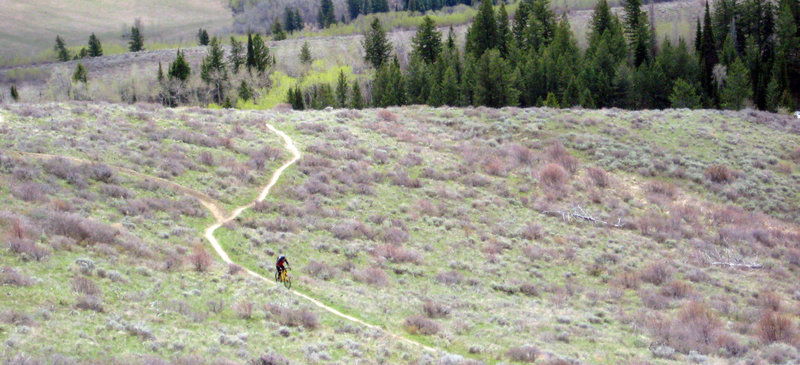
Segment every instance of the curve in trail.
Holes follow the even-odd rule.
[[[221,259],[228,264],[234,263],[213,235],[216,230],[226,223],[235,219],[245,210],[254,206],[255,203],[263,201],[267,196],[272,188],[277,182],[284,170],[300,159],[301,154],[294,144],[291,138],[283,132],[276,129],[271,125],[267,123],[267,128],[281,137],[284,141],[287,149],[292,153],[293,157],[278,168],[273,174],[269,182],[255,201],[236,209],[226,218],[218,220],[218,222],[206,229],[205,236]],[[378,326],[367,323],[362,320],[340,312],[309,296],[296,290],[290,290],[290,292],[312,303],[317,307],[326,311],[336,316],[372,329],[377,329],[391,337],[411,345],[419,347],[432,352],[438,351],[431,347],[399,335],[393,334]],[[243,266],[243,270],[253,277],[268,283],[275,285],[272,281],[261,275]]]
[[[196,199],[211,212],[216,221],[224,219],[226,215],[226,211],[222,203],[211,197],[197,190],[185,187],[172,181],[155,176],[146,174],[120,166],[107,165],[112,169],[120,173],[152,181],[176,192],[191,196]],[[23,157],[27,156],[39,159],[51,159],[62,158],[74,162],[88,164],[97,163],[100,161],[92,161],[76,157],[39,153],[27,152],[11,150],[3,150],[9,154],[14,154]]]

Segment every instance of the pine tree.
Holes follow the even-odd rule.
[[[69,53],[62,38],[58,35],[56,36],[55,44],[54,49],[56,53],[57,60],[63,62],[69,61],[70,59]]]
[[[285,40],[287,36],[283,29],[283,27],[280,21],[276,18],[273,22],[271,29],[271,33],[273,37],[273,40],[276,41]]]
[[[158,64],[157,79],[159,83],[163,83],[165,77],[162,66],[160,60]]]
[[[397,105],[404,105],[406,102],[406,97],[404,84],[404,80],[396,57],[392,62],[387,62],[378,69],[373,86],[373,103],[375,106],[382,107]]]
[[[327,28],[332,24],[336,23],[336,20],[334,12],[334,6],[331,0],[321,0],[319,13],[318,14],[318,23],[321,28]]]
[[[302,21],[300,18],[299,12],[293,7],[286,7],[284,14],[284,19],[283,23],[286,31],[292,33],[292,32],[302,30]]]
[[[260,73],[266,72],[267,68],[274,64],[274,59],[270,54],[269,50],[260,34],[256,33],[255,35],[248,39],[248,55],[246,64],[249,72],[253,68]]]
[[[98,38],[92,33],[89,38],[88,43],[88,57],[98,57],[103,55],[103,51],[102,46]]]
[[[493,107],[500,107],[510,105],[516,105],[519,97],[519,93],[514,87],[515,81],[512,77],[512,73],[508,72],[509,66],[507,62],[503,59],[498,50],[492,49],[483,54],[478,62],[475,86],[475,104]]]
[[[197,36],[199,45],[203,46],[207,46],[209,43],[209,37],[208,33],[205,29],[201,28],[199,28]]]
[[[611,27],[612,19],[610,8],[606,0],[600,0],[595,7],[590,21],[589,30],[590,30],[589,37],[590,41],[598,38]]]
[[[378,18],[375,18],[372,23],[370,28],[365,35],[363,42],[363,46],[365,51],[365,58],[374,68],[378,69],[388,60],[392,47],[391,43],[387,39],[386,34]]]
[[[336,97],[337,107],[342,108],[347,107],[348,82],[343,70],[340,70],[337,83],[336,90]]]
[[[748,100],[752,98],[752,90],[749,79],[748,71],[740,59],[737,58],[728,68],[725,83],[720,93],[720,98],[721,106],[726,109],[738,110],[743,108]]]
[[[735,46],[733,34],[728,33],[724,40],[722,44],[722,49],[720,62],[726,66],[730,66],[738,57]]]
[[[224,51],[216,37],[213,37],[210,41],[206,55],[201,64],[201,79],[208,85],[212,87],[212,91],[214,98],[218,104],[221,104],[224,97],[224,93],[228,83],[227,67],[225,61]]]
[[[11,85],[10,88],[10,95],[13,101],[17,102],[19,100],[19,96],[17,88],[15,85]]]
[[[425,62],[418,55],[413,55],[410,60],[404,77],[407,98],[408,104],[422,104],[426,102],[430,95],[431,83],[431,78],[427,70]]]
[[[138,24],[132,27],[129,37],[129,52],[138,52],[144,50],[144,38],[141,32]]]
[[[303,30],[305,25],[299,11],[300,10],[294,9],[293,13],[293,30],[297,31],[302,30]]]
[[[361,0],[347,0],[348,11],[351,21],[355,19],[361,14],[365,13],[364,8],[363,10],[364,2]]]
[[[524,49],[526,48],[525,36],[527,32],[527,30],[530,12],[528,2],[526,1],[520,1],[516,12],[514,15],[512,33],[513,33],[513,37],[516,43],[517,47]]]
[[[78,82],[87,83],[87,75],[88,77],[87,71],[83,64],[79,62],[76,67],[72,77],[73,82]]]
[[[300,57],[300,61],[304,64],[311,64],[312,60],[312,57],[309,44],[306,40],[301,47]]]
[[[178,80],[181,82],[185,82],[191,74],[191,69],[188,63],[185,59],[183,52],[179,49],[176,54],[176,58],[170,65],[168,73],[169,80]]]
[[[424,62],[429,64],[435,62],[441,53],[442,48],[441,33],[437,30],[436,25],[432,18],[426,15],[423,19],[422,25],[418,28],[416,33],[412,40],[413,49],[412,53],[418,55]]]
[[[364,107],[364,102],[360,87],[358,82],[354,82],[352,88],[350,95],[351,105],[350,103],[351,108],[359,110]]]
[[[548,45],[554,36],[556,25],[555,15],[550,6],[550,0],[533,0],[530,7],[531,12],[530,17],[531,18],[527,36],[527,42],[531,44],[531,48],[538,50],[540,47]]]
[[[714,35],[712,27],[710,13],[708,3],[706,2],[700,50],[701,79],[701,83],[707,95],[711,98],[714,94],[714,89],[712,75],[714,66],[718,63],[717,51],[716,51]]]
[[[371,12],[373,13],[388,12],[389,10],[388,0],[371,0],[371,6],[372,4]]]
[[[782,106],[793,108],[800,107],[800,30],[798,30],[797,18],[792,14],[793,10],[791,4],[785,2],[780,10],[777,21],[776,28],[776,40],[775,59],[773,76],[776,80],[780,96],[786,95],[786,97],[780,97]]]
[[[509,23],[509,17],[505,6],[505,2],[504,0],[500,2],[500,7],[497,16],[497,48],[503,57],[505,57],[509,54],[509,50],[511,46],[512,39],[513,39]]]
[[[627,34],[632,55],[633,66],[637,67],[647,60],[650,54],[650,45],[651,37],[646,14],[641,11],[641,0],[623,0],[623,6],[625,11],[624,16],[624,25],[625,33]]]
[[[694,41],[695,52],[699,55],[701,53],[702,37],[702,32],[700,23],[699,18],[698,18],[696,22],[696,31]]]
[[[671,108],[686,108],[693,109],[701,107],[701,98],[694,86],[683,79],[679,78],[674,83],[673,89],[669,97]]]
[[[240,68],[244,65],[246,61],[243,48],[242,43],[238,41],[231,35],[231,44],[230,53],[228,58],[228,62],[231,66],[231,68],[234,74],[238,73]]]
[[[491,0],[482,0],[478,13],[475,17],[473,23],[468,30],[467,37],[466,49],[471,55],[477,59],[487,50],[497,47],[497,27],[493,10]]]
[[[246,101],[247,101],[253,98],[253,91],[249,86],[246,81],[247,80],[242,80],[239,86],[238,91],[238,95],[241,100]]]
[[[442,87],[442,92],[441,101],[444,105],[453,106],[459,105],[460,94],[459,85],[455,69],[449,65],[444,73],[441,89]]]

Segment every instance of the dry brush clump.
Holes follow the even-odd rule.
[[[441,326],[436,322],[422,316],[415,315],[406,318],[404,324],[405,330],[412,334],[431,335],[438,333],[441,329]]]
[[[29,286],[34,284],[34,280],[30,277],[20,272],[16,269],[11,267],[6,266],[0,269],[0,284],[4,285],[19,286]]]
[[[385,271],[384,271],[378,267],[370,267],[359,270],[352,271],[353,278],[357,281],[380,287],[385,287],[388,283],[388,276]]]
[[[189,261],[196,272],[206,272],[212,264],[212,257],[207,251],[203,245],[197,245],[193,247],[192,253],[189,257]]]
[[[513,346],[508,349],[505,354],[508,358],[514,361],[531,363],[535,363],[540,353],[539,349],[533,346],[529,345],[524,345],[522,346]]]
[[[319,279],[324,280],[330,280],[334,278],[338,273],[337,269],[325,263],[326,262],[312,260],[303,270],[309,274]]]
[[[800,340],[795,322],[795,316],[772,310],[766,310],[762,315],[756,324],[755,332],[762,341],[766,343],[782,342],[792,344],[800,344]]]
[[[282,305],[274,304],[265,304],[264,308],[266,312],[270,313],[272,317],[276,319],[278,323],[286,326],[295,327],[302,326],[307,329],[313,330],[319,326],[319,320],[315,313],[306,308],[294,309]]]
[[[450,313],[450,308],[446,304],[439,302],[430,300],[426,300],[423,304],[423,311],[425,315],[429,318],[442,318],[447,317]]]
[[[723,184],[733,182],[736,178],[735,172],[725,165],[713,165],[706,168],[704,173],[707,179],[709,179],[711,182]]]
[[[655,261],[644,267],[639,273],[640,278],[645,282],[658,286],[662,285],[671,279],[674,273],[674,270],[671,264],[666,261]]]

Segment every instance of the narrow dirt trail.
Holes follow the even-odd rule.
[[[216,230],[226,223],[235,219],[245,210],[253,207],[255,203],[263,201],[281,176],[284,170],[300,159],[301,154],[294,144],[291,138],[283,132],[276,129],[271,125],[267,123],[267,128],[280,136],[284,140],[286,148],[291,152],[293,157],[278,168],[273,174],[269,182],[255,201],[234,210],[231,215],[223,219],[219,219],[217,223],[207,228],[205,232],[205,237],[223,261],[230,264],[234,263],[213,235]],[[426,350],[432,352],[437,352],[437,350],[431,347],[399,335],[391,333],[380,327],[343,313],[305,294],[295,290],[290,290],[291,293],[312,303],[317,307],[326,311],[336,316],[369,328],[378,330],[384,333],[389,337]],[[242,266],[244,271],[253,277],[261,280],[268,284],[277,285],[277,284],[263,276],[247,268]]]

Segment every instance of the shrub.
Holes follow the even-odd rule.
[[[722,327],[722,323],[708,306],[699,302],[691,301],[681,307],[677,315],[677,321],[675,325],[683,328],[687,332],[683,333],[682,340],[689,342],[685,345],[697,345],[701,349],[714,343],[717,333]],[[694,346],[682,346],[684,352],[688,352]]]
[[[539,174],[540,181],[548,187],[555,188],[561,188],[567,182],[568,176],[567,172],[561,165],[554,163],[550,163],[539,169]]]
[[[645,186],[645,191],[649,192],[649,193],[661,195],[670,198],[674,198],[677,192],[677,187],[670,183],[662,181],[650,181]]]
[[[73,290],[79,293],[96,296],[96,295],[100,295],[101,291],[95,282],[83,276],[76,276],[72,281],[71,285]]]
[[[233,308],[239,318],[247,320],[251,320],[254,306],[252,302],[247,301],[243,301],[236,304]]]
[[[463,281],[464,277],[460,272],[450,270],[452,271],[441,272],[437,274],[436,279],[437,282],[447,285],[458,285]]]
[[[545,151],[550,161],[559,165],[571,173],[576,172],[578,167],[578,160],[573,156],[569,153],[560,141],[556,140]]]
[[[509,169],[503,160],[497,157],[491,157],[483,166],[484,170],[489,174],[495,176],[503,177],[507,174]]]
[[[645,282],[650,283],[656,285],[660,285],[666,282],[671,278],[673,274],[673,270],[666,261],[657,261],[651,263],[641,270],[640,275],[641,279]]]
[[[394,113],[388,110],[384,109],[380,109],[377,113],[378,117],[385,121],[389,122],[393,122],[397,121],[397,115]]]
[[[525,295],[534,297],[539,295],[539,291],[537,286],[535,284],[529,283],[524,283],[519,286],[519,291]]]
[[[113,171],[110,167],[105,164],[101,163],[97,163],[89,166],[88,170],[89,172],[89,177],[94,180],[106,183],[110,182],[113,177]]]
[[[533,164],[536,160],[536,155],[529,148],[519,145],[513,145],[510,150],[510,154],[514,159],[516,163],[520,165],[529,166]]]
[[[641,278],[637,273],[629,272],[624,272],[617,275],[616,279],[616,283],[622,287],[626,289],[631,289],[635,290],[638,289],[641,283]]]
[[[397,245],[386,244],[376,247],[374,254],[395,263],[413,263],[418,264],[422,261],[421,254],[413,250],[407,249]]]
[[[323,280],[330,280],[336,276],[337,270],[333,267],[323,262],[317,261],[312,260],[304,269],[304,271],[317,278]]]
[[[587,174],[593,184],[598,187],[603,188],[608,186],[610,180],[607,173],[602,168],[594,167],[587,167]]]
[[[408,332],[412,334],[431,335],[438,333],[440,330],[440,325],[437,323],[427,318],[418,315],[414,315],[406,318],[405,323],[405,328]]]
[[[33,320],[31,316],[23,312],[19,312],[14,310],[8,310],[0,313],[0,321],[12,325],[20,326],[22,325],[27,326],[31,326],[34,324]]]
[[[279,323],[286,326],[295,327],[302,326],[308,329],[316,329],[319,325],[319,321],[316,314],[305,308],[295,310],[281,305],[271,304],[265,305],[265,310],[275,317]]]
[[[735,178],[734,174],[731,169],[724,165],[714,165],[709,167],[705,171],[705,176],[710,180],[715,183],[727,183],[732,182]]]
[[[384,242],[397,245],[401,244],[405,242],[409,239],[409,234],[405,231],[401,229],[393,227],[388,227],[390,228],[385,229],[382,237]]]
[[[225,306],[225,302],[221,299],[216,299],[218,300],[211,300],[206,303],[209,310],[213,313],[217,314],[221,313]]]
[[[0,284],[4,285],[21,286],[29,286],[35,283],[33,279],[21,273],[15,269],[7,266],[0,269]]]
[[[40,261],[50,255],[50,250],[46,247],[38,244],[28,239],[22,239],[14,238],[9,241],[9,247],[12,252],[20,254],[25,258]]]
[[[103,312],[104,308],[103,307],[102,301],[99,297],[92,295],[84,295],[79,298],[76,304],[76,308],[83,310],[91,310],[97,312]]]
[[[756,332],[760,339],[766,343],[783,342],[792,343],[796,335],[795,325],[791,316],[775,311],[766,311],[761,317],[756,326]]]
[[[46,201],[46,192],[51,189],[45,185],[33,182],[25,182],[20,184],[15,184],[11,186],[11,192],[13,196],[27,202]]]
[[[290,361],[285,357],[279,354],[275,353],[270,353],[268,354],[263,354],[258,357],[253,359],[248,362],[249,365],[289,365]]]
[[[192,265],[197,272],[206,272],[210,266],[212,262],[212,258],[203,245],[196,245],[193,249],[193,253],[189,256],[189,260]]]
[[[430,300],[426,300],[423,305],[423,311],[427,317],[432,318],[442,318],[448,316],[450,312],[450,308],[449,308],[444,304],[439,302],[435,302]]]
[[[769,311],[780,311],[781,307],[781,299],[780,295],[776,292],[772,290],[762,291],[759,295],[759,302],[762,308]]]
[[[517,347],[510,347],[506,354],[508,358],[514,361],[531,363],[536,362],[538,356],[540,352],[538,348],[528,345],[524,345]]]
[[[680,280],[673,280],[668,284],[660,289],[661,294],[665,296],[677,299],[682,299],[688,296],[692,291],[692,286],[688,282]]]
[[[355,280],[372,285],[381,287],[386,285],[388,282],[388,277],[386,273],[381,269],[376,267],[371,267],[356,271],[353,274]]]
[[[207,166],[214,166],[216,163],[214,156],[211,152],[207,151],[204,151],[200,153],[199,158],[200,163],[201,163]]]
[[[242,266],[239,265],[234,263],[229,263],[228,266],[228,274],[232,275],[236,275],[237,274],[243,270]]]

